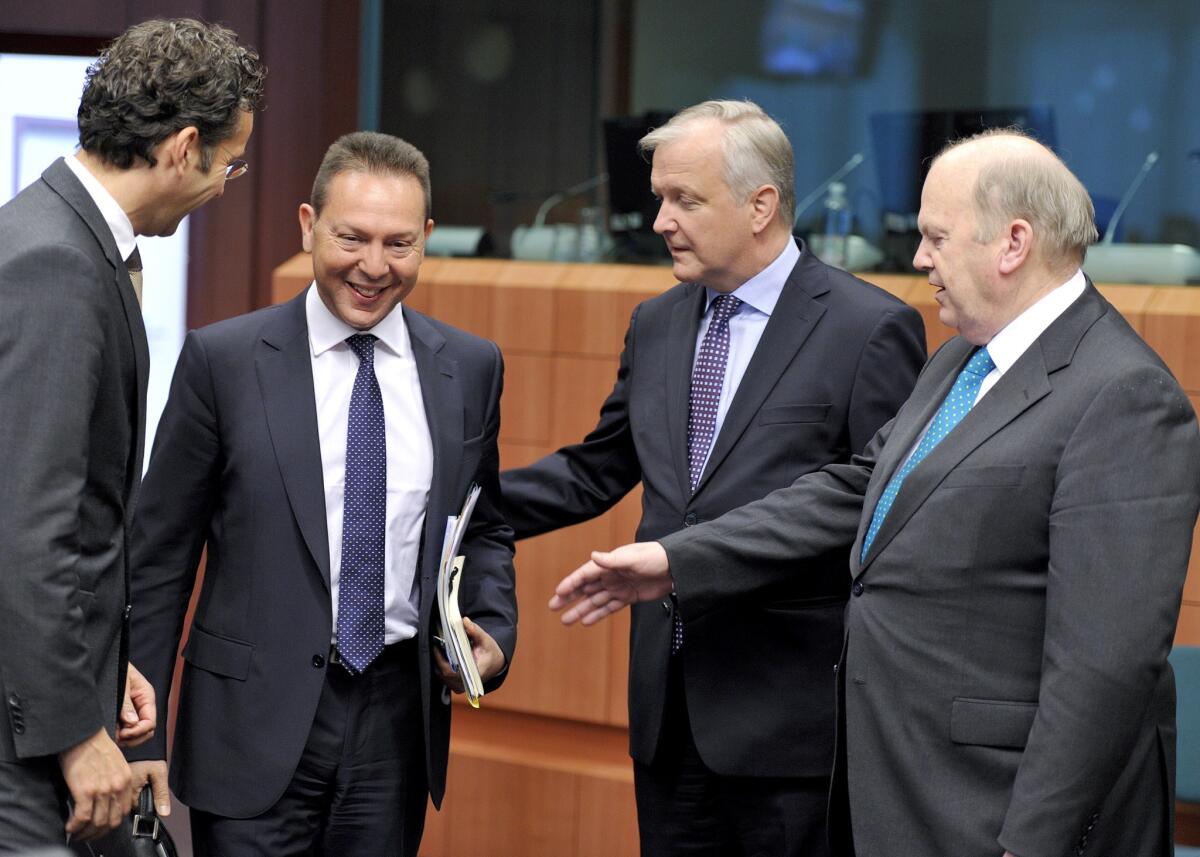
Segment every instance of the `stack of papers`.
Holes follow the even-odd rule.
[[[459,551],[475,504],[480,493],[480,486],[474,484],[470,487],[460,515],[448,517],[438,575],[437,599],[442,631],[441,638],[446,656],[451,666],[462,678],[467,699],[473,707],[479,708],[479,698],[484,695],[483,685],[473,656],[471,644],[464,627],[458,601],[458,594],[465,558]]]

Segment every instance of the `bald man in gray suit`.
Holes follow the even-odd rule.
[[[683,617],[696,622],[732,599],[753,599],[796,574],[804,557],[851,543],[851,590],[839,679],[841,729],[835,793],[842,852],[865,857],[1059,857],[1063,855],[1169,856],[1174,804],[1175,682],[1166,658],[1171,647],[1200,499],[1200,437],[1193,408],[1168,369],[1078,269],[1095,232],[1087,191],[1052,152],[1018,133],[1000,132],[974,138],[945,150],[930,169],[922,197],[917,267],[928,272],[942,320],[960,333],[929,360],[909,400],[852,464],[830,466],[706,525],[595,557],[560,584],[553,606],[570,608],[563,619],[594,622],[631,601],[663,597],[673,583]]]

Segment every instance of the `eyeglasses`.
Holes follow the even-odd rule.
[[[231,180],[239,177],[245,174],[248,170],[248,162],[242,159],[234,159],[225,167],[225,176],[226,180]]]

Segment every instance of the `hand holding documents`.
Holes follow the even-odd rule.
[[[465,558],[458,553],[474,507],[480,493],[480,486],[472,484],[459,515],[448,517],[438,575],[437,600],[442,630],[441,638],[446,657],[454,671],[461,677],[468,700],[473,707],[479,708],[479,699],[484,693],[483,685],[459,607],[458,594]]]

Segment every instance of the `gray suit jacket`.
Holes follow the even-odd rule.
[[[250,817],[272,806],[291,779],[309,733],[324,682],[332,622],[328,536],[304,293],[294,300],[191,332],[185,342],[156,438],[134,534],[131,660],[147,675],[158,695],[159,727],[153,740],[127,754],[134,759],[165,759],[167,696],[201,550],[207,545],[205,576],[186,648],[172,760],[171,786],[190,807],[230,817]],[[460,596],[463,611],[491,633],[511,663],[517,633],[511,532],[498,513],[497,441],[503,366],[497,346],[404,308],[433,444],[434,464],[418,572],[422,693],[428,786],[435,803],[443,797],[451,710],[431,669],[431,625],[435,608],[436,574],[447,516],[457,514],[472,481],[484,487],[463,545],[467,559]]]
[[[882,490],[940,404],[974,348],[956,337],[931,358],[910,400],[853,464],[831,466],[699,530],[664,538],[683,611],[703,615],[735,595],[746,596],[796,572],[795,558],[851,542],[852,585],[842,666],[844,776],[857,857],[997,857],[1005,848],[1022,857],[1057,857],[1071,853],[1141,857],[1168,855],[1173,813],[1174,687],[1166,657],[1172,642],[1200,497],[1200,440],[1192,407],[1164,365],[1092,286],[1042,335],[938,447],[908,477],[864,563],[858,562],[863,534]]]
[[[0,495],[0,694],[7,716],[0,718],[0,759],[9,760],[53,754],[74,745],[105,727],[114,730],[120,691],[123,687],[128,565],[128,528],[140,480],[148,353],[141,313],[109,227],[80,183],[60,159],[0,211]]]

